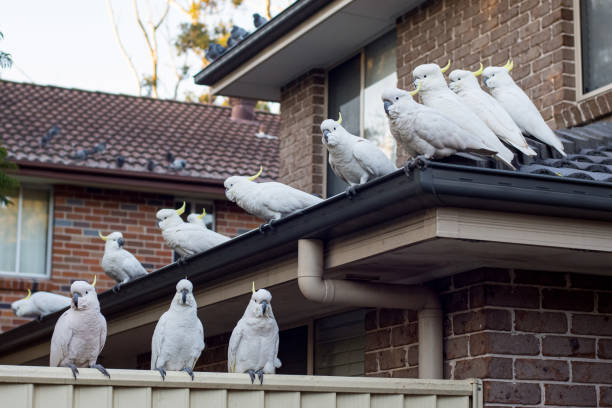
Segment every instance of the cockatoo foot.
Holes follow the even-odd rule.
[[[181,370],[187,372],[190,376],[192,380],[193,382],[194,380],[194,375],[192,369],[188,367],[185,367]]]
[[[423,155],[420,155],[416,157],[408,160],[403,167],[404,172],[408,175],[416,168],[425,168],[427,164],[427,157]]]
[[[250,369],[246,371],[249,375],[251,380],[252,385],[254,382],[255,378],[255,374],[254,370]]]
[[[160,373],[160,374],[162,378],[162,381],[165,381],[166,371],[162,368],[164,367],[159,367],[155,369]]]
[[[260,383],[261,386],[263,383],[263,378],[264,374],[262,369],[259,370],[255,372],[258,376]]]
[[[66,367],[69,367],[71,369],[73,376],[76,381],[77,378],[77,374],[78,376],[79,372],[77,368],[74,364],[67,364]]]
[[[113,289],[111,289],[113,293],[118,293],[120,290],[122,284],[120,283],[116,284],[116,285],[111,288]]]
[[[43,315],[39,315],[37,319],[35,319],[39,322],[43,322],[42,321],[44,317]]]
[[[261,234],[265,234],[267,230],[272,231],[274,228],[274,223],[278,220],[274,219],[271,219],[268,223],[262,224],[259,227],[259,231]]]
[[[345,191],[346,194],[348,199],[350,200],[354,199],[352,198],[357,195],[357,191],[355,186],[352,185],[348,187],[347,188]]]
[[[104,375],[108,377],[109,379],[111,378],[110,375],[106,369],[100,364],[96,364],[98,363],[91,365],[90,368],[94,368],[98,370]]]

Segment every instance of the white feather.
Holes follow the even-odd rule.
[[[113,232],[107,236],[104,255],[101,262],[101,266],[106,274],[118,283],[122,284],[139,277],[147,275],[147,272],[134,255],[120,246],[119,242],[123,240],[123,235],[119,232]]]
[[[203,228],[199,225],[184,222],[176,212],[175,210],[168,209],[158,210],[157,216],[158,224],[162,231],[162,235],[169,247],[174,250],[181,256],[189,256],[203,252],[222,243],[230,240],[230,238],[216,232]]]
[[[11,304],[11,307],[16,316],[23,317],[42,317],[68,307],[70,305],[71,299],[68,297],[48,292],[41,291],[33,293],[29,299],[21,299],[16,301]]]

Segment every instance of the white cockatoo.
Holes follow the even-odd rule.
[[[186,371],[194,380],[193,369],[205,346],[203,325],[197,315],[197,306],[193,291],[193,285],[188,279],[181,279],[176,286],[176,292],[168,310],[160,318],[155,328],[152,339],[151,358],[151,369],[159,371],[164,380],[167,370]]]
[[[226,189],[226,197],[247,212],[263,219],[267,222],[274,221],[308,207],[322,202],[322,199],[315,196],[281,183],[272,182],[257,183],[253,181],[262,174],[263,168],[255,175],[250,177],[242,176],[231,176],[224,181],[224,185]]]
[[[206,210],[204,208],[202,214],[198,214],[194,213],[189,214],[187,218],[187,222],[191,224],[198,225],[206,229],[208,229],[204,220],[204,218],[206,214]]]
[[[158,211],[156,215],[159,228],[162,230],[162,235],[169,247],[177,252],[182,257],[198,254],[229,240],[230,238],[211,230],[205,229],[198,225],[184,222],[180,216],[184,212],[186,204],[184,202],[183,205],[179,210],[169,209],[163,209]]]
[[[88,367],[97,369],[110,378],[110,376],[104,367],[96,362],[98,357],[104,346],[106,340],[107,330],[106,320],[100,312],[100,306],[95,289],[96,278],[91,285],[84,281],[76,281],[72,283],[71,288],[72,301],[69,309],[63,313],[57,321],[52,335],[50,353],[50,367],[70,367],[76,380],[78,372],[77,367]]]
[[[47,315],[63,309],[69,306],[71,302],[71,298],[53,293],[41,291],[32,294],[30,289],[28,289],[28,295],[24,298],[16,301],[11,304],[11,308],[16,316],[21,317],[34,317],[40,319]]]
[[[323,135],[322,140],[329,153],[329,161],[330,166],[336,175],[351,186],[362,184],[374,179],[386,175],[398,169],[393,163],[374,143],[366,139],[352,135],[341,126],[341,117],[336,121],[329,119],[325,120],[319,125]]]
[[[477,115],[473,113],[457,95],[449,89],[443,74],[450,66],[450,61],[442,70],[437,64],[425,64],[418,66],[413,70],[414,84],[416,89],[420,84],[420,91],[421,99],[424,105],[439,111],[445,116],[449,118],[473,136],[481,140],[482,143],[491,150],[497,152],[496,158],[506,164],[510,168],[515,169],[511,162],[515,156],[497,137]]]
[[[274,374],[276,369],[281,367],[281,362],[278,358],[279,338],[279,329],[272,310],[271,301],[272,297],[269,291],[262,289],[256,290],[253,282],[252,296],[242,317],[238,322],[231,335],[228,348],[228,373],[248,373],[253,384],[256,373],[262,384],[264,374]]]
[[[388,117],[391,132],[398,144],[403,147],[413,160],[422,157],[428,159],[440,159],[459,152],[470,152],[493,156],[496,152],[487,146],[478,138],[461,127],[438,111],[420,104],[413,100],[412,96],[418,92],[420,84],[415,91],[409,92],[396,88],[390,88],[383,91],[382,96],[385,111]]]
[[[450,73],[449,78],[449,88],[458,95],[465,104],[470,109],[503,141],[511,145],[524,154],[528,156],[534,156],[538,154],[530,148],[517,125],[514,122],[510,116],[497,101],[480,87],[477,77],[482,74],[484,68],[480,63],[480,70],[473,72],[466,70],[455,70]]]
[[[131,280],[147,275],[147,272],[138,260],[129,252],[123,248],[124,242],[122,233],[118,232],[113,232],[106,236],[102,235],[99,231],[100,238],[105,241],[105,251],[101,263],[102,268],[106,274],[118,283],[112,288],[115,292],[119,290],[121,286]]]
[[[563,156],[566,156],[562,142],[559,139],[546,123],[536,107],[530,99],[525,93],[514,81],[510,75],[513,66],[513,62],[509,60],[504,67],[488,67],[484,69],[482,76],[484,84],[489,88],[492,95],[507,112],[523,133],[532,136],[555,149]]]

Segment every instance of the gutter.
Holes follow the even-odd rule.
[[[174,292],[177,276],[186,276],[196,285],[208,285],[233,279],[242,275],[245,269],[279,256],[297,252],[299,239],[318,239],[324,241],[382,222],[423,209],[447,206],[599,220],[612,220],[612,184],[601,182],[473,167],[426,161],[425,167],[416,169],[407,175],[402,169],[368,183],[356,187],[357,195],[349,199],[344,192],[276,222],[274,230],[261,234],[257,228],[187,260],[182,264],[170,264],[143,278],[126,284],[117,295],[109,291],[99,295],[102,313],[110,320],[128,310],[136,310]],[[47,341],[61,312],[57,312],[38,321],[32,321],[0,335],[0,356],[27,345]]]
[[[290,6],[281,13],[253,32],[249,36],[206,67],[194,76],[195,83],[199,85],[212,85],[223,78],[271,44],[289,32],[302,22],[306,20],[322,8],[334,0],[297,0]]]

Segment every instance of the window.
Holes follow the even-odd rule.
[[[52,204],[52,193],[49,189],[29,188],[21,187],[18,194],[9,199],[14,203],[10,205],[0,205],[0,266],[0,273],[7,273],[23,275],[45,276],[49,274],[50,269],[52,228],[51,224]]]
[[[365,333],[365,310],[358,310],[319,319],[315,321],[314,346],[314,375],[351,376],[359,376],[364,375]]]
[[[328,73],[328,117],[337,119],[340,111],[343,119],[343,126],[352,134],[366,138],[374,142],[395,162],[396,156],[396,143],[389,130],[387,120],[380,97],[381,93],[384,88],[397,86],[395,46],[397,33],[393,30],[363,48],[360,53],[332,69]],[[347,185],[335,175],[328,164],[327,169],[327,197],[345,191]]]
[[[609,66],[612,62],[612,19],[612,5],[609,0],[576,0],[574,4],[575,13],[580,13],[575,20],[580,21],[576,26],[576,37],[580,39],[577,49],[578,88],[580,97],[596,92],[612,88],[612,71]]]

